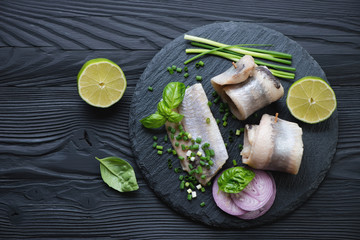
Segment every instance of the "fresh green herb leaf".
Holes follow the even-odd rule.
[[[162,115],[157,112],[156,113],[149,115],[149,116],[142,119],[139,121],[147,128],[158,128],[165,124],[166,120],[166,118]]]
[[[242,191],[252,180],[255,176],[255,174],[252,170],[244,168],[245,167],[234,167],[228,169],[224,171],[218,179],[218,181],[219,189],[224,192],[229,193],[238,193]]]
[[[182,120],[184,116],[174,111],[171,111],[170,116],[169,114],[168,120],[169,122],[178,123]]]
[[[126,161],[117,157],[107,157],[102,159],[96,158],[100,163],[100,168],[101,176],[104,182],[109,186],[114,189],[120,192],[127,192],[134,191],[139,189],[136,178],[135,173],[131,165]]]
[[[171,82],[164,88],[162,97],[164,102],[168,108],[173,109],[177,107],[182,101],[184,97],[186,88],[184,83],[178,82]]]
[[[157,106],[157,109],[158,113],[165,117],[167,120],[171,114],[172,110],[169,108],[167,106],[163,100],[159,102]]]

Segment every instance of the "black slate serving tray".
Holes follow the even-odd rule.
[[[247,123],[258,123],[263,113],[274,114],[278,112],[280,118],[298,123],[303,130],[304,154],[300,170],[297,176],[284,173],[273,172],[277,187],[277,195],[273,206],[265,215],[253,220],[242,220],[227,214],[218,208],[212,198],[211,187],[207,187],[205,193],[198,193],[198,197],[189,202],[186,198],[186,192],[179,190],[179,174],[168,168],[168,159],[172,159],[173,167],[181,167],[176,157],[165,152],[160,156],[152,147],[154,135],[159,138],[158,143],[167,148],[171,147],[170,142],[164,143],[163,138],[166,134],[165,128],[153,129],[147,129],[142,126],[139,120],[155,112],[157,104],[161,97],[162,91],[166,84],[172,81],[180,81],[188,85],[196,83],[195,76],[200,74],[203,78],[202,83],[209,100],[213,100],[210,78],[228,69],[231,65],[230,61],[214,56],[206,56],[201,59],[205,64],[204,68],[196,69],[195,62],[188,64],[190,78],[184,78],[183,73],[170,75],[165,69],[173,64],[184,68],[183,62],[192,56],[185,54],[185,49],[191,47],[189,43],[180,36],[165,46],[150,62],[141,77],[136,87],[132,102],[129,124],[131,142],[137,163],[149,185],[159,197],[174,210],[180,214],[207,225],[225,228],[245,228],[271,222],[293,211],[308,199],[311,194],[316,190],[328,171],[336,148],[338,136],[338,119],[336,110],[328,120],[321,123],[313,125],[302,123],[293,118],[287,109],[285,99],[288,88],[296,80],[302,77],[311,75],[321,77],[326,80],[325,74],[318,64],[299,44],[276,31],[256,24],[236,22],[226,22],[224,23],[215,23],[197,28],[188,32],[188,34],[207,38],[228,44],[250,43],[267,44],[273,44],[272,50],[285,52],[293,55],[293,67],[296,67],[296,79],[292,80],[280,79],[285,90],[285,96],[278,101],[260,110],[244,121],[231,119],[227,127],[219,126],[226,143],[231,131],[242,127]],[[224,168],[231,167],[233,158],[241,163],[238,144],[243,142],[243,134],[239,137],[233,136],[234,142],[228,143],[229,159]],[[214,104],[211,108],[216,118],[223,118],[218,110],[219,105]],[[206,207],[200,207],[200,202],[206,202]],[[154,88],[153,92],[148,91],[149,86]]]

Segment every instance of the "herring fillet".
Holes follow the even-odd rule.
[[[299,170],[303,154],[302,129],[295,123],[277,118],[277,122],[274,121],[275,117],[264,113],[259,125],[245,125],[244,144],[241,154],[244,163],[256,169],[280,171],[290,173],[296,175]]]
[[[281,98],[284,94],[284,90],[279,80],[273,76],[266,66],[256,66],[254,60],[251,56],[245,55],[236,64],[237,67],[231,67],[224,72],[212,78],[211,81],[213,87],[220,96],[224,102],[228,103],[231,112],[240,120],[244,120],[256,111],[264,107]]]
[[[212,159],[214,165],[209,169],[203,167],[203,173],[194,175],[201,184],[204,185],[214,177],[224,164],[228,158],[228,154],[221,134],[217,123],[208,105],[208,100],[205,92],[201,84],[197,83],[186,89],[184,99],[177,109],[180,114],[184,115],[183,119],[181,123],[185,131],[191,134],[192,138],[195,139],[199,136],[202,140],[201,145],[205,143],[210,143],[210,149],[214,149],[215,155]],[[173,139],[170,137],[172,144],[178,155],[186,158],[180,162],[184,171],[190,172],[189,163],[191,163],[195,169],[200,165],[200,158],[196,156],[195,160],[191,162],[187,159],[187,150],[183,151],[180,144],[190,145],[189,141],[179,140]],[[169,136],[171,135],[168,129],[169,126],[175,128],[177,124],[167,122],[166,126]],[[201,146],[198,151],[202,152],[203,156],[205,154]],[[200,178],[202,174],[206,175],[205,179]],[[175,142],[179,142],[179,146],[176,147]],[[207,123],[207,118],[211,121]]]

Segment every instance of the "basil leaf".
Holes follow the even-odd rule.
[[[171,113],[167,120],[170,122],[177,123],[179,123],[182,119],[184,116],[174,111],[171,111]]]
[[[226,169],[218,179],[218,181],[219,189],[224,192],[229,193],[238,193],[242,191],[251,181],[255,176],[255,174],[252,170],[244,168],[245,167],[234,167],[232,168]]]
[[[101,176],[103,180],[107,185],[116,190],[120,192],[125,192],[134,191],[139,189],[136,178],[135,173],[131,165],[126,161],[117,157],[107,157],[102,159],[96,158],[100,163],[100,168]]]
[[[157,106],[158,113],[165,117],[167,120],[171,114],[172,110],[166,106],[166,105],[163,100],[159,102]]]
[[[143,127],[150,128],[158,128],[165,124],[166,120],[166,118],[162,115],[157,112],[156,113],[149,115],[149,116],[142,119],[139,121],[145,126]]]
[[[168,108],[173,109],[177,107],[182,101],[184,97],[186,88],[184,83],[178,82],[171,82],[164,88],[162,97],[163,97],[164,102]]]

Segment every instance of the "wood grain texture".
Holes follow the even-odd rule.
[[[360,234],[359,222],[360,204],[359,178],[360,95],[359,72],[360,56],[360,2],[355,0],[337,1],[211,1],[131,1],[99,0],[79,1],[2,0],[0,4],[0,227],[0,239],[181,239],[185,238],[216,239],[357,239]],[[194,28],[218,21],[232,21],[253,22],[276,30],[296,41],[307,50],[322,67],[338,98],[339,128],[339,139],[334,160],[327,177],[315,194],[300,208],[272,224],[242,231],[234,230],[213,229],[181,217],[162,203],[146,185],[129,149],[130,144],[128,124],[129,110],[136,83],[152,57],[166,44],[182,34]],[[121,102],[110,109],[103,111],[89,107],[78,97],[76,89],[76,76],[83,62],[96,57],[106,57],[113,60],[123,68],[128,80],[128,88]],[[111,190],[100,180],[99,167],[93,156],[103,157],[113,154],[127,159],[135,168],[140,184],[140,191],[134,195],[124,195]]]

